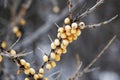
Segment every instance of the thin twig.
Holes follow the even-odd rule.
[[[87,67],[83,69],[83,71],[79,73],[79,77],[80,77],[89,70],[90,67],[99,59],[110,46],[112,44],[116,37],[116,36],[115,34],[112,38],[111,40],[110,38],[110,41],[108,43],[103,49],[95,58]]]
[[[117,15],[112,18],[108,20],[97,24],[87,25],[86,24],[85,28],[91,28],[100,27],[101,26],[109,23],[118,17],[118,15]]]
[[[86,16],[92,12],[104,2],[104,0],[101,0],[97,2],[94,6],[83,13],[79,16],[77,17],[80,19]]]

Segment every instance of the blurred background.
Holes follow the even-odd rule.
[[[69,13],[67,5],[67,0],[0,0],[0,41],[6,41],[9,47],[11,45],[18,39],[12,31],[12,27],[17,26],[18,26],[21,32],[22,32],[22,36],[19,42],[15,45],[13,49],[17,50],[18,53],[24,51],[26,52],[33,51],[33,53],[24,57],[27,61],[31,63],[32,67],[36,69],[37,70],[42,63],[42,52],[37,48],[41,48],[45,53],[49,54],[50,52],[50,45],[51,41],[49,40],[48,35],[50,35],[53,41],[56,37],[57,33],[57,28],[55,24],[55,23],[59,25],[60,26],[62,26],[64,20],[68,15]],[[77,67],[76,56],[77,55],[79,55],[80,59],[83,63],[83,64],[80,70],[81,71],[88,65],[105,46],[114,35],[117,35],[117,37],[110,47],[108,48],[102,56],[92,67],[97,69],[93,71],[85,74],[79,79],[77,80],[120,80],[120,25],[120,19],[119,17],[110,23],[97,28],[83,30],[81,36],[67,47],[67,54],[63,55],[61,61],[57,63],[57,67],[51,70],[46,72],[45,76],[50,76],[52,73],[57,72],[55,76],[52,76],[50,80],[56,80],[53,78],[57,76],[60,74],[59,80],[68,80],[75,71]],[[86,24],[92,24],[101,22],[107,20],[111,18],[117,14],[119,15],[120,11],[119,9],[120,5],[120,0],[104,0],[106,1],[93,12],[87,16],[82,19]],[[24,80],[25,77],[24,74],[16,75],[17,69],[17,67],[15,63],[11,60],[5,57],[2,63],[0,63],[0,80]],[[73,11],[73,17],[75,17],[79,15],[96,4],[97,0],[72,0],[73,8],[72,13]],[[25,24],[22,25],[18,22],[21,18],[25,20]]]

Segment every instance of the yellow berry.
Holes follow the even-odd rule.
[[[81,30],[77,29],[79,30],[76,30],[76,35],[79,36],[81,35]]]
[[[12,55],[16,55],[16,51],[12,49],[11,49],[9,53]]]
[[[55,43],[53,41],[51,44],[51,49],[55,49],[56,47]]]
[[[34,79],[37,80],[39,77],[37,74],[34,74]]]
[[[53,8],[53,12],[58,13],[60,10],[61,9],[57,6],[54,6]]]
[[[72,29],[71,32],[73,34],[77,33],[76,32],[76,29]]]
[[[70,31],[71,29],[72,28],[68,25],[66,25],[65,28],[66,31]]]
[[[38,73],[38,75],[40,79],[43,78],[43,74]]]
[[[62,27],[61,26],[58,30],[58,32],[63,33],[64,32],[64,28]]]
[[[63,49],[63,54],[66,54],[67,53],[67,49]]]
[[[20,19],[20,23],[19,21],[20,25],[24,26],[26,23],[25,19],[21,18],[23,19]]]
[[[1,63],[3,59],[1,55],[0,56],[0,61]]]
[[[73,41],[73,38],[70,36],[68,37],[67,38],[70,43]]]
[[[29,69],[24,69],[24,73],[27,75],[29,75],[30,71]]]
[[[63,49],[65,49],[67,46],[62,43],[60,47]]]
[[[55,59],[56,55],[56,54],[52,52],[50,55],[51,60],[52,59]]]
[[[30,68],[30,63],[26,62],[24,65],[24,66],[26,69]]]
[[[57,36],[57,38],[60,38],[61,37],[61,33],[58,33]]]
[[[31,80],[29,78],[25,78],[25,80]]]
[[[20,30],[19,29],[16,25],[14,28],[13,26],[13,32],[16,33]]]
[[[84,22],[80,22],[79,25],[80,29],[84,29],[85,27],[85,23]]]
[[[69,36],[71,35],[71,31],[66,31],[66,35]]]
[[[64,23],[66,24],[70,24],[71,20],[70,22],[70,18],[65,18]]]
[[[30,72],[33,76],[35,74],[35,70],[32,68],[30,68]]]
[[[48,78],[44,78],[43,80],[50,80]]]
[[[22,72],[21,71],[19,68],[17,71],[17,75],[18,75]]]
[[[62,33],[61,36],[61,38],[66,38],[67,37],[65,33]]]
[[[74,23],[71,24],[72,28],[75,29],[78,27],[78,24],[74,22]]]
[[[56,51],[57,54],[61,55],[62,51],[61,47],[60,49],[59,47]]]
[[[22,35],[23,34],[19,31],[17,32],[16,33],[16,37],[21,37]]]
[[[26,61],[23,59],[21,59],[20,62],[21,65],[25,65]]]
[[[56,65],[55,61],[51,61],[50,63],[53,68],[57,66]]]
[[[46,69],[49,70],[53,67],[48,63],[46,65]]]
[[[42,68],[40,68],[39,71],[40,74],[44,74],[44,69]]]
[[[60,61],[60,55],[56,55],[55,60],[56,61]]]
[[[54,43],[57,47],[58,46],[60,45],[60,40],[59,39],[55,39]]]
[[[5,49],[7,48],[7,44],[4,40],[1,44],[1,46],[4,50]]]
[[[69,41],[65,39],[65,40],[62,41],[62,42],[66,47],[69,43]]]
[[[77,40],[78,37],[75,35],[73,35],[73,40]]]
[[[48,62],[48,56],[46,55],[43,56],[43,61],[46,62]]]

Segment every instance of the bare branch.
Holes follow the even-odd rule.
[[[109,23],[118,17],[118,15],[117,15],[112,18],[108,20],[97,24],[87,25],[86,24],[85,28],[91,28],[100,27],[101,26]]]
[[[92,12],[104,2],[104,0],[101,0],[97,2],[94,6],[83,13],[79,16],[77,17],[80,19],[86,16]]]

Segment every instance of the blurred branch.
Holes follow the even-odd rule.
[[[118,15],[117,15],[112,18],[108,20],[97,24],[87,25],[86,24],[85,28],[91,28],[100,27],[101,26],[109,23],[118,17]]]
[[[112,44],[116,37],[116,36],[115,34],[112,38],[111,40],[110,38],[110,41],[108,43],[103,49],[95,58],[96,59],[92,59],[94,60],[85,68],[84,68],[82,72],[80,72],[78,77],[84,76],[82,75],[87,72],[88,72],[89,68],[99,59],[110,46]]]
[[[93,7],[87,10],[79,16],[78,15],[77,19],[80,19],[86,16],[92,12],[104,2],[104,0],[99,0]]]

